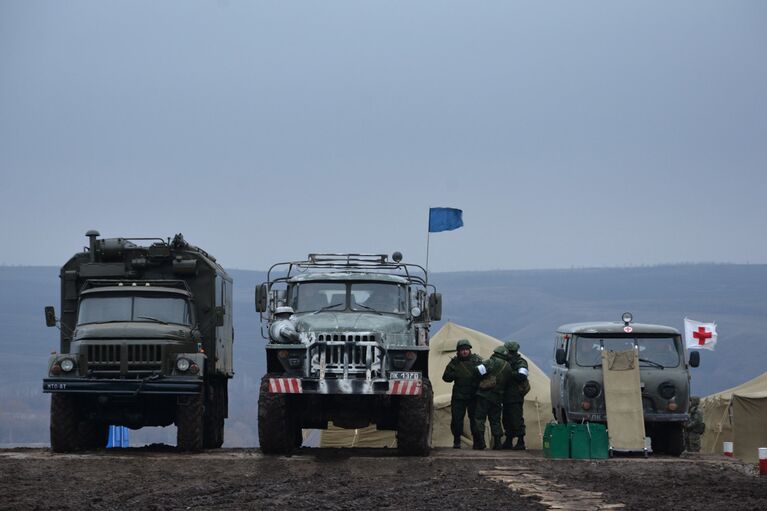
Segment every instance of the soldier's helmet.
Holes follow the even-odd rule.
[[[457,342],[456,349],[456,351],[461,350],[459,349],[465,348],[472,349],[472,345],[470,343],[467,339],[462,339]]]
[[[504,346],[509,352],[513,352],[515,353],[519,351],[520,346],[518,342],[514,341],[507,341],[504,345]]]
[[[692,396],[690,399],[690,405],[693,406],[699,406],[700,402],[700,398],[696,396]]]
[[[505,346],[497,346],[493,351],[494,354],[500,355],[504,357],[506,357],[508,353],[508,351]]]

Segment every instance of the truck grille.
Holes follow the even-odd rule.
[[[335,378],[342,377],[375,377],[381,373],[383,350],[378,340],[379,336],[373,333],[361,333],[347,334],[330,333],[326,334],[317,334],[315,343],[310,346],[310,359],[312,363],[312,372],[314,376]]]
[[[91,371],[119,373],[123,359],[126,360],[128,372],[150,372],[161,369],[163,357],[163,345],[141,344],[119,345],[113,344],[87,345],[87,357],[88,367]]]

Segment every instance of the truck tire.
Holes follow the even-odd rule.
[[[91,450],[102,449],[106,447],[109,437],[109,425],[100,421],[87,420],[80,423],[78,431],[79,438],[78,442],[80,447],[85,450]]]
[[[275,455],[288,454],[301,444],[295,445],[298,443],[297,428],[300,435],[300,430],[291,413],[287,394],[269,393],[269,379],[278,375],[268,374],[262,378],[259,395],[258,408],[258,432],[261,451],[265,454]]]
[[[76,451],[80,449],[78,429],[79,423],[79,416],[77,402],[75,396],[66,394],[54,393],[51,396],[50,425],[50,439],[52,451],[60,453]]]
[[[224,431],[225,415],[227,395],[227,385],[228,381],[225,379],[214,379],[207,387],[206,394],[204,424],[203,430],[204,432],[203,444],[204,448],[219,448],[223,445],[224,439]]]
[[[200,451],[203,447],[203,416],[204,410],[202,393],[198,395],[185,397],[180,399],[176,408],[177,444],[177,449],[181,451]]]
[[[402,397],[399,405],[397,431],[397,444],[400,453],[407,456],[426,456],[430,453],[432,432],[433,396],[431,385],[429,379],[423,379],[422,384],[422,395]]]
[[[683,424],[680,422],[672,422],[674,423],[669,423],[663,428],[664,440],[664,451],[669,455],[678,457],[684,452],[685,446],[685,441]]]

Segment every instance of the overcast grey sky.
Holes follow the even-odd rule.
[[[179,231],[231,268],[265,269],[272,261],[302,258],[310,251],[403,252],[410,262],[425,262],[427,214],[430,205],[463,208],[465,228],[431,236],[431,268],[438,271],[648,264],[703,261],[767,263],[767,1],[520,2],[504,1],[252,1],[1,1],[0,9],[0,263],[59,265],[87,242],[84,232],[94,227],[107,236],[170,236]]]

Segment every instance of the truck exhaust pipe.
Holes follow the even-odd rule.
[[[89,239],[89,248],[90,262],[93,263],[96,261],[96,238],[101,235],[98,231],[94,230],[90,230],[86,232],[86,235]]]

